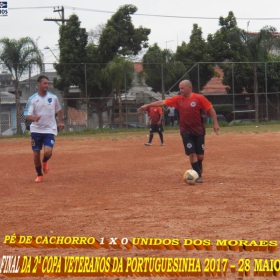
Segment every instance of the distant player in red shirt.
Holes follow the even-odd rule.
[[[150,107],[146,110],[149,116],[149,120],[148,123],[150,127],[150,131],[149,140],[146,144],[145,142],[144,145],[149,146],[151,146],[152,145],[153,133],[156,132],[158,133],[161,141],[161,146],[164,146],[163,134],[162,132],[164,131],[162,125],[163,112],[161,107]]]
[[[139,108],[141,110],[146,110],[151,107],[164,106],[172,106],[178,111],[180,119],[179,126],[186,154],[188,155],[193,169],[198,173],[199,177],[196,181],[198,183],[202,183],[202,162],[204,158],[205,130],[204,119],[203,121],[202,112],[206,110],[213,120],[213,128],[217,135],[218,133],[219,127],[216,113],[211,103],[203,96],[192,92],[192,83],[188,80],[182,80],[179,85],[180,94],[164,100],[150,103]]]

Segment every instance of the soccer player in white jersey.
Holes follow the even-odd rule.
[[[55,135],[57,135],[57,125],[55,116],[57,113],[58,119],[58,127],[61,131],[65,126],[63,122],[63,115],[59,101],[56,95],[48,92],[49,85],[49,81],[48,77],[41,75],[37,79],[38,92],[32,95],[29,99],[25,109],[24,115],[26,116],[26,120],[32,122],[30,126],[31,138],[31,146],[33,151],[35,168],[37,173],[37,177],[35,182],[42,182],[43,179],[43,173],[47,175],[49,172],[48,160],[51,158],[53,148],[55,141]],[[42,164],[40,156],[43,145],[44,149]],[[43,172],[42,174],[42,166],[43,168]]]

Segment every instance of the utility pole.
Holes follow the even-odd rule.
[[[59,12],[60,18],[61,19],[45,18],[44,21],[53,21],[57,23],[59,25],[60,25],[59,22],[63,22],[62,23],[63,26],[67,20],[68,21],[69,20],[65,19],[64,14],[64,8],[63,5],[60,9],[60,7],[54,8],[54,11],[52,12]]]

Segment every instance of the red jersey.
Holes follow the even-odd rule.
[[[192,93],[190,97],[187,98],[181,95],[177,95],[167,99],[164,102],[166,106],[171,106],[177,109],[179,113],[180,120],[179,125],[181,134],[189,134],[198,136],[200,135],[204,135],[205,133],[204,120],[203,122],[202,111],[204,110],[206,111],[212,108],[212,104],[203,96],[195,93]]]
[[[147,111],[149,115],[151,120],[151,124],[158,124],[159,121],[162,114],[162,108],[160,107],[149,107],[147,110]]]

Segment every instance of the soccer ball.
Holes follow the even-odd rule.
[[[185,172],[183,178],[186,183],[190,185],[195,185],[195,181],[198,177],[199,179],[199,176],[198,174],[195,170],[191,169],[186,171]]]

